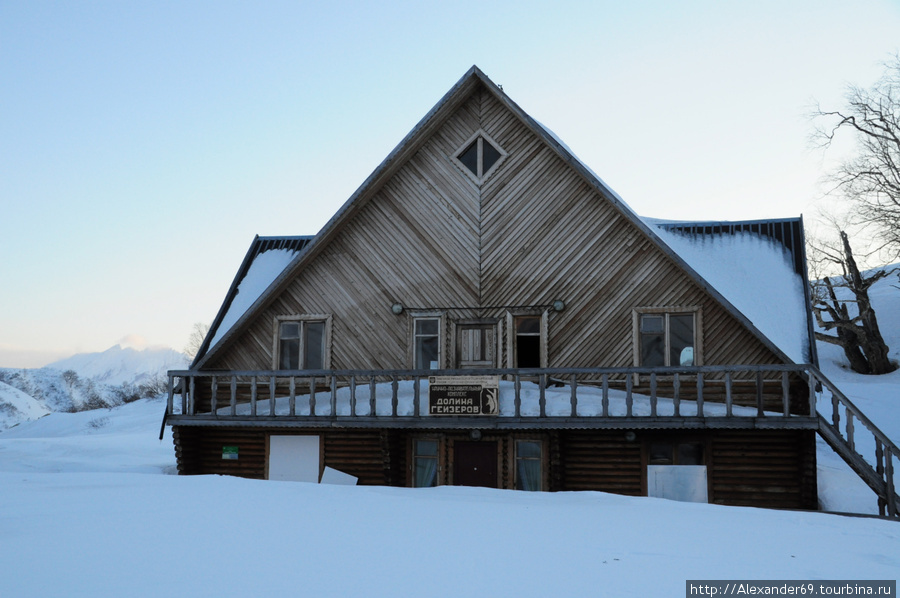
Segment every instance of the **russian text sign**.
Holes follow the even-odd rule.
[[[466,416],[499,415],[499,376],[429,376],[429,415],[456,416]]]

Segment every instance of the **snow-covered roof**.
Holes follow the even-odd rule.
[[[250,309],[294,259],[300,253],[308,246],[313,237],[304,236],[261,237],[256,236],[253,241],[217,315],[194,361],[196,363],[212,348],[218,344],[241,317]]]
[[[812,337],[802,218],[729,222],[704,222],[666,221],[642,218],[666,244],[722,295],[787,356],[796,363],[816,363],[815,345]]]

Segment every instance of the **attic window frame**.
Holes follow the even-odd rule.
[[[479,129],[463,143],[459,149],[452,155],[458,168],[476,184],[480,185],[492,175],[497,170],[509,154],[489,135],[483,129]],[[478,173],[474,173],[461,161],[460,156],[466,152],[474,143],[478,143],[478,156],[476,162]],[[487,171],[483,171],[483,143],[488,142],[500,155]]]
[[[313,323],[324,323],[323,353],[322,358],[323,365],[322,369],[327,370],[331,369],[332,335],[332,314],[292,314],[288,315],[276,316],[274,320],[273,343],[273,359],[272,366],[274,370],[280,370],[281,356],[281,324],[286,323],[300,323],[299,352],[299,370],[306,370],[304,341],[306,325]]]
[[[638,307],[632,310],[633,363],[635,367],[644,367],[641,361],[641,317],[645,315],[658,315],[663,317],[663,333],[665,347],[663,353],[664,361],[670,361],[670,336],[668,322],[668,316],[677,315],[693,315],[693,366],[700,366],[704,364],[703,337],[703,327],[702,308],[697,305],[684,306]],[[680,364],[667,364],[660,367],[680,367]]]

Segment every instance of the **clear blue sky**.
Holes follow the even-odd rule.
[[[813,97],[828,106],[839,105],[846,83],[870,84],[879,74],[879,63],[900,49],[900,1],[817,1],[485,2],[57,2],[0,0],[0,367],[35,367],[75,352],[104,350],[123,339],[183,349],[194,322],[211,322],[254,234],[314,234],[413,126],[474,63],[478,65],[524,109],[553,130],[640,214],[669,218],[733,219],[792,216],[813,211],[825,157],[808,149],[809,122],[803,117]]]

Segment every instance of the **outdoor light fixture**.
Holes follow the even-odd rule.
[[[399,315],[403,312],[404,308],[404,306],[400,303],[394,303],[391,307],[391,312],[395,315]]]
[[[625,433],[625,437],[626,441],[630,442],[634,442],[636,439],[636,435],[634,431],[628,431]]]
[[[481,439],[482,435],[481,431],[477,429],[474,429],[470,431],[470,437],[471,439],[476,441]]]
[[[565,309],[565,305],[564,301],[558,299],[554,301],[553,300],[552,306],[553,310],[557,312],[561,312]]]

